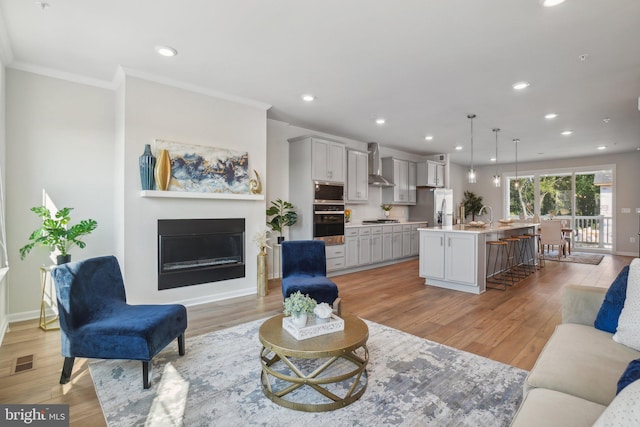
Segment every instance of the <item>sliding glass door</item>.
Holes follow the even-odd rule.
[[[507,182],[505,198],[507,202],[506,210],[510,218],[531,218],[537,214],[542,219],[562,219],[566,228],[571,230],[572,247],[577,249],[598,250],[611,250],[613,246],[613,170],[608,168],[596,170],[583,170],[539,171],[516,177],[506,175]]]

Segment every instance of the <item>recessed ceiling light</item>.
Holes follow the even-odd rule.
[[[456,146],[455,149],[459,151],[463,149],[463,147],[461,146]]]
[[[561,131],[561,135],[566,136],[568,136],[572,134],[574,132],[571,130],[566,130],[562,132]]]
[[[553,7],[558,5],[564,2],[566,0],[541,0],[541,3],[543,7]]]
[[[310,94],[304,94],[303,93],[302,98],[305,102],[311,102],[315,100],[315,96]]]
[[[603,121],[606,125],[607,124],[611,121],[611,119],[607,117],[603,119]]]
[[[496,160],[495,156],[494,158],[493,156],[490,160],[491,162],[495,162]]]
[[[512,85],[513,89],[518,90],[522,90],[528,88],[530,85],[530,83],[523,81],[522,82],[518,82]]]
[[[544,118],[549,120],[554,119],[558,117],[558,114],[554,113],[549,113],[545,115]]]
[[[600,150],[604,150],[608,147],[607,146],[601,145],[602,146],[598,146],[597,149]]]
[[[430,141],[432,141],[434,137],[431,135],[427,135],[429,136],[425,136],[425,140]]]
[[[172,57],[177,55],[177,50],[171,47],[167,46],[156,46],[155,49],[158,54],[162,56],[168,57]]]
[[[386,120],[383,118],[379,118],[377,119],[376,120],[376,124],[381,125],[386,123]]]

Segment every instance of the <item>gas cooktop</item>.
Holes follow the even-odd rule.
[[[363,220],[362,223],[365,224],[382,224],[399,223],[399,220],[397,219],[375,219],[371,220]]]

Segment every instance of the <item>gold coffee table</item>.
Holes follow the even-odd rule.
[[[275,403],[288,408],[310,412],[316,412],[334,410],[348,405],[360,398],[366,389],[368,378],[366,368],[369,356],[366,344],[368,337],[368,327],[363,321],[355,316],[346,314],[342,316],[345,322],[344,330],[304,340],[297,340],[282,328],[283,314],[267,319],[259,329],[259,338],[262,344],[261,357],[262,367],[261,380],[263,393]],[[302,392],[304,388],[315,390],[311,394],[321,402],[296,401],[296,391]],[[309,397],[308,393],[303,395]]]

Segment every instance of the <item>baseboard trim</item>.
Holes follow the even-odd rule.
[[[0,346],[1,346],[5,335],[8,329],[9,323],[6,315],[2,320],[2,323],[0,323]]]

